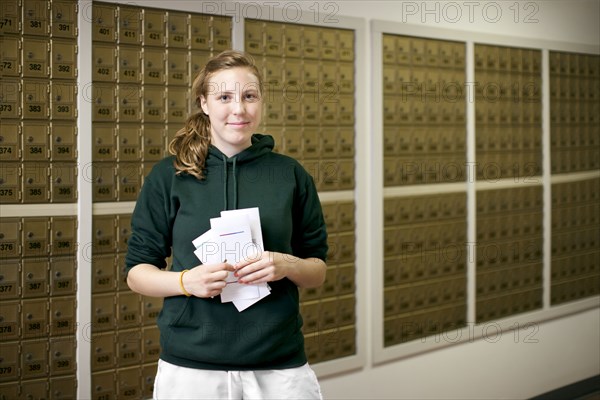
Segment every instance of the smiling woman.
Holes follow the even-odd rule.
[[[252,70],[246,67],[238,67],[233,69],[223,70],[212,74],[209,79],[210,92],[205,95],[201,95],[201,107],[204,113],[209,116],[211,141],[217,147],[226,155],[230,157],[249,147],[251,143],[251,137],[261,120],[262,106],[259,79]]]
[[[239,144],[232,148],[228,145],[221,149],[226,155],[230,156],[249,146],[249,139],[260,122],[261,117],[263,84],[262,77],[251,56],[246,54],[234,51],[225,51],[209,61],[199,73],[193,83],[192,92],[197,111],[188,117],[184,128],[178,131],[174,139],[169,145],[169,151],[176,156],[175,165],[179,173],[186,172],[202,180],[209,144],[214,140],[219,141],[222,128],[228,123],[234,123],[246,122],[244,131],[248,137],[245,146]]]
[[[157,320],[161,333],[161,352],[154,389],[155,399],[208,398],[240,398],[321,399],[319,384],[306,358],[299,305],[298,287],[318,287],[324,282],[328,249],[326,227],[316,188],[310,175],[295,159],[273,152],[274,141],[271,136],[254,133],[261,120],[263,84],[260,74],[252,58],[240,52],[226,51],[211,59],[195,80],[192,91],[198,110],[188,118],[169,146],[172,155],[157,164],[146,179],[132,216],[132,230],[126,260],[127,282],[131,289],[144,295],[165,298],[163,308]],[[256,255],[233,264],[226,261],[201,265],[194,253],[193,240],[211,229],[210,220],[225,210],[259,207],[264,249]],[[230,301],[222,303],[220,296],[232,272],[240,285],[269,284],[270,294],[239,313]],[[172,254],[173,265],[165,271],[167,257]]]

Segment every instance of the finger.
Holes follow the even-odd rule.
[[[269,270],[263,269],[246,275],[238,280],[240,283],[249,284],[259,283],[268,281],[271,273]]]
[[[247,285],[255,285],[263,283],[266,283],[272,280],[268,275],[266,276],[258,279],[254,279],[249,281],[245,280],[239,282],[242,284]]]
[[[242,259],[242,260],[233,265],[234,269],[234,270],[238,270],[247,266],[256,261],[246,258],[246,259]]]
[[[224,263],[224,268],[222,268],[226,271],[234,271],[235,269],[234,265],[228,263]]]
[[[220,270],[222,271],[217,271],[211,274],[211,278],[210,278],[212,282],[221,282],[225,283],[229,275],[229,272],[224,270]]]
[[[242,277],[255,272],[263,269],[267,267],[267,265],[265,261],[261,259],[255,262],[246,265],[237,269],[235,273],[235,276],[240,277]]]
[[[210,272],[227,271],[234,271],[234,269],[233,265],[225,262],[221,263],[209,264],[205,265],[206,271]]]
[[[246,266],[239,269],[234,272],[234,276],[238,278],[241,278],[251,273],[256,271],[256,268],[254,268],[251,266]]]
[[[261,260],[262,253],[258,252],[253,252],[252,254],[246,255],[237,263],[234,266],[235,269],[240,269],[244,267],[254,263]]]
[[[228,281],[224,278],[222,279],[218,279],[214,280],[210,283],[207,286],[211,288],[217,288],[221,289],[226,286],[227,282]]]

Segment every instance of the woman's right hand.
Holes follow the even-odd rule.
[[[185,273],[182,278],[182,282],[187,292],[194,296],[204,298],[212,297],[220,295],[226,284],[228,273],[234,271],[234,267],[226,262],[223,263],[198,265]]]

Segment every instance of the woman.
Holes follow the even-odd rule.
[[[132,231],[126,259],[128,285],[134,291],[145,295],[166,298],[157,322],[161,333],[161,351],[154,391],[155,399],[246,398],[308,399],[321,397],[318,381],[306,361],[299,309],[298,287],[315,287],[324,283],[326,267],[327,236],[321,208],[313,180],[297,161],[273,152],[273,137],[254,133],[261,120],[263,85],[262,78],[251,57],[237,51],[226,51],[212,58],[194,81],[192,92],[199,110],[189,118],[168,147],[172,155],[157,164],[146,179],[132,217]],[[202,266],[194,253],[193,240],[210,229],[210,218],[219,217],[222,210],[259,207],[264,248],[255,258],[234,264],[226,262]],[[231,302],[222,303],[219,296],[229,272],[233,272],[240,283],[251,285],[269,282],[270,294],[240,313]],[[164,270],[171,251],[173,255],[171,270]]]

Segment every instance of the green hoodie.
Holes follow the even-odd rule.
[[[146,263],[162,268],[166,267],[166,259],[172,253],[172,271],[179,271],[199,266],[200,262],[195,256],[192,241],[210,228],[210,218],[219,217],[222,210],[255,207],[259,207],[264,246],[266,250],[290,254],[303,258],[315,257],[325,260],[328,248],[325,224],[313,179],[296,160],[272,151],[274,144],[272,136],[254,134],[251,147],[228,159],[215,147],[211,145],[206,161],[206,179],[199,180],[190,175],[176,175],[172,157],[168,157],[157,164],[145,180],[132,217],[132,235],[129,240],[126,261],[127,272],[137,264]],[[161,359],[180,366],[216,370],[251,370],[289,368],[303,365],[306,361],[297,286],[285,278],[270,283],[271,294],[242,312],[238,312],[232,303],[221,303],[220,297],[204,298],[177,296],[165,298],[163,308],[158,318],[161,335]]]

